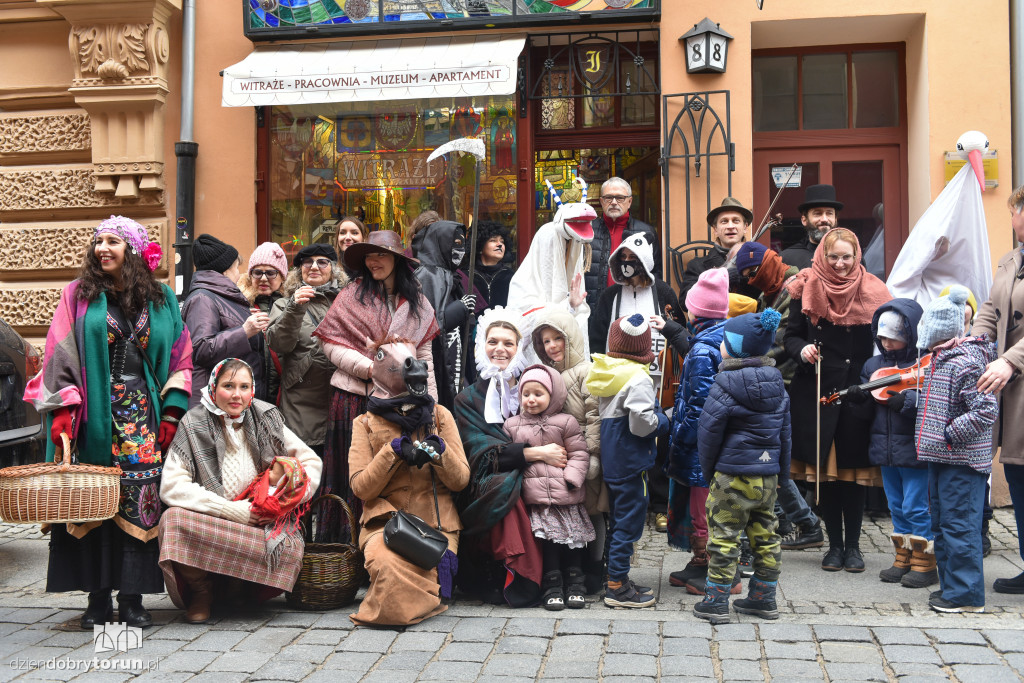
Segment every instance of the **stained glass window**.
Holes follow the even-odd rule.
[[[270,239],[281,244],[289,254],[312,242],[332,242],[338,219],[347,215],[359,216],[370,229],[391,229],[405,235],[412,220],[425,210],[435,210],[445,219],[467,222],[471,216],[475,176],[474,157],[457,153],[428,163],[426,159],[435,148],[452,139],[481,136],[487,145],[480,189],[480,219],[498,222],[507,227],[514,238],[508,248],[514,257],[516,227],[516,109],[514,96],[492,97],[330,104],[272,108],[269,119],[271,128],[269,197],[270,203]]]
[[[382,22],[413,21],[454,21],[470,19],[533,17],[550,14],[554,20],[562,17],[556,16],[584,12],[593,12],[631,10],[646,10],[657,11],[659,0],[244,0],[247,5],[247,28],[256,30],[283,29],[307,26],[378,24]]]

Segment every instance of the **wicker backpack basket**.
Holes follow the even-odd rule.
[[[72,464],[71,448],[68,436],[62,433],[62,446],[55,454],[55,462],[24,465],[0,469],[0,520],[11,523],[57,523],[99,521],[112,518],[116,514],[120,493],[119,489],[122,472],[120,468],[83,464]]]
[[[316,610],[326,610],[338,608],[352,603],[359,588],[367,579],[363,557],[358,544],[358,527],[351,509],[341,497],[331,494],[326,494],[317,498],[303,517],[302,523],[305,531],[306,543],[300,572],[292,591],[286,594],[287,603],[294,608]],[[313,513],[321,508],[321,502],[333,502],[339,504],[347,517],[352,539],[350,543],[315,543],[311,540],[319,535],[313,527]],[[332,516],[320,514],[317,520],[336,519],[336,515]]]

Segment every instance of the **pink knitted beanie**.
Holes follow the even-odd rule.
[[[729,307],[729,276],[726,268],[713,268],[700,273],[697,283],[687,293],[685,301],[686,309],[692,314],[697,317],[713,319],[723,319],[727,318]]]
[[[263,265],[268,265],[273,267],[278,270],[282,277],[288,275],[288,265],[287,258],[281,246],[273,242],[264,242],[255,249],[249,259],[247,272],[251,272],[256,266]]]

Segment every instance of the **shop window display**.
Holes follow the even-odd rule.
[[[280,243],[289,254],[312,242],[332,242],[339,217],[358,215],[371,230],[386,229],[398,231],[406,239],[408,226],[422,211],[436,210],[444,219],[470,222],[475,175],[475,159],[469,155],[456,154],[427,163],[428,154],[448,140],[466,137],[483,137],[487,145],[480,190],[480,219],[495,221],[507,227],[513,236],[507,258],[515,260],[516,208],[516,110],[513,96],[313,105],[270,108],[270,240]]]
[[[660,185],[656,162],[658,149],[647,147],[623,147],[621,148],[549,150],[536,151],[535,166],[534,189],[535,223],[538,227],[549,221],[557,207],[552,207],[551,200],[545,181],[549,181],[559,192],[563,201],[578,201],[581,193],[574,183],[574,178],[579,175],[587,184],[588,202],[592,204],[600,216],[601,210],[599,200],[601,184],[608,178],[614,176],[628,178],[633,187],[635,216],[654,225],[660,225]]]

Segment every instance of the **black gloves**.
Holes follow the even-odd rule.
[[[870,398],[870,394],[862,389],[859,385],[855,385],[848,388],[846,393],[846,397],[851,403],[860,404],[864,403]]]

